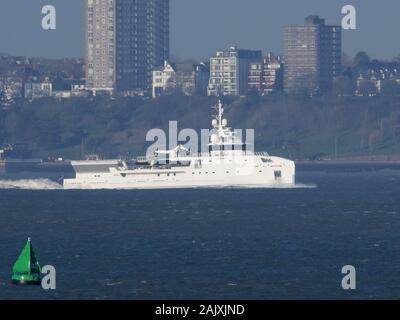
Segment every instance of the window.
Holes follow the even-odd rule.
[[[275,180],[278,180],[282,178],[282,174],[281,171],[274,171]]]

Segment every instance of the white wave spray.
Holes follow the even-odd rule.
[[[0,180],[0,189],[13,189],[34,190],[58,190],[62,189],[62,186],[55,182],[47,179],[34,179],[30,180]]]
[[[256,189],[312,189],[317,188],[319,187],[315,184],[311,184],[295,183],[297,184],[286,185],[288,184],[277,185],[279,184],[273,185],[259,185],[261,186],[254,185],[234,187],[231,188],[237,188]]]
[[[62,190],[63,188],[61,185],[53,181],[46,179],[27,179],[23,180],[0,180],[0,189],[10,189],[33,190]],[[319,187],[315,184],[309,184],[298,183],[291,185],[265,185],[231,186],[214,186],[194,187],[188,189],[313,189]],[[117,188],[114,190],[118,190]]]

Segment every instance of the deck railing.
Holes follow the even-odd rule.
[[[191,153],[193,154],[185,155],[179,155],[175,158],[176,157],[170,157],[174,159],[178,158],[183,160],[189,158],[195,158],[210,157],[210,153]],[[140,157],[136,157],[135,160],[139,162],[148,162],[148,161],[160,159],[159,157],[153,156],[142,156]],[[270,155],[266,152],[254,152],[246,151],[248,152],[243,152],[243,155],[252,155],[262,157],[270,157]],[[225,155],[226,151],[223,151],[219,152],[213,152],[214,154],[221,155]]]

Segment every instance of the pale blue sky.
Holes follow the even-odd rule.
[[[398,55],[400,51],[400,39],[398,35],[400,28],[400,1],[396,0],[246,0],[171,0],[171,54],[186,58],[202,58],[208,56],[217,50],[232,45],[237,45],[244,48],[256,48],[280,53],[282,49],[282,30],[285,25],[302,23],[304,17],[310,14],[318,14],[327,19],[330,24],[339,24],[341,20],[341,7],[346,4],[354,4],[358,11],[358,31],[344,31],[344,51],[351,55],[361,50],[366,50],[372,57],[388,59]],[[4,52],[19,55],[55,57],[84,56],[84,0],[1,0],[0,9],[0,52]],[[55,5],[57,12],[57,31],[42,31],[41,26],[41,7],[47,4]]]

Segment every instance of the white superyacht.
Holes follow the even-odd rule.
[[[250,187],[272,187],[289,186],[295,184],[295,162],[282,158],[271,156],[267,153],[257,153],[250,151],[233,129],[227,126],[227,120],[223,118],[224,110],[220,101],[216,107],[217,113],[212,123],[215,132],[210,137],[208,153],[191,154],[189,150],[181,145],[172,150],[156,151],[153,157],[137,158],[132,165],[122,160],[107,160],[72,161],[77,176],[72,179],[63,179],[63,189],[164,189],[175,188]]]

